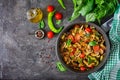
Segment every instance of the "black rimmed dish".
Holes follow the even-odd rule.
[[[80,22],[78,23],[74,23],[64,28],[60,34],[59,35],[57,40],[56,49],[56,53],[60,61],[66,69],[67,69],[73,72],[81,74],[88,74],[96,71],[100,69],[105,63],[109,55],[110,49],[110,45],[109,40],[104,30],[95,24],[93,23]],[[74,69],[67,65],[66,64],[63,59],[60,52],[59,48],[60,44],[60,38],[63,34],[63,33],[67,32],[71,29],[72,29],[75,24],[83,25],[87,25],[94,26],[99,33],[102,34],[103,37],[105,41],[106,50],[105,51],[103,60],[100,62],[98,66],[94,67],[94,68],[87,71],[82,72]]]

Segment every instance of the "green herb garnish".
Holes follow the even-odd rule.
[[[71,44],[71,40],[69,38],[66,43],[68,46]]]
[[[81,15],[85,17],[86,17],[86,21],[89,22],[93,22],[97,20],[100,24],[102,18],[104,18],[106,16],[112,15],[114,12],[118,4],[118,0],[71,0],[73,1],[74,9],[74,10],[71,17],[70,16],[69,21],[72,21],[79,17]]]
[[[45,23],[43,19],[42,21],[40,21],[39,25],[39,29],[43,29],[45,27]]]
[[[91,41],[90,43],[89,41],[89,46],[94,46],[98,43],[95,41]]]
[[[59,24],[63,21],[59,20],[56,20],[56,24],[60,25]]]

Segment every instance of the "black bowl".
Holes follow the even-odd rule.
[[[56,52],[59,59],[61,63],[62,63],[65,68],[73,72],[81,74],[88,74],[96,71],[100,69],[105,63],[109,55],[110,49],[110,45],[109,40],[105,32],[98,26],[93,23],[79,22],[80,23],[75,23],[68,26],[64,28],[60,34],[59,35],[57,41],[56,48]],[[63,59],[61,55],[60,54],[59,48],[60,44],[59,46],[60,40],[60,38],[62,34],[68,31],[72,28],[74,28],[72,27],[76,24],[81,24],[79,25],[86,24],[87,24],[95,27],[97,31],[103,35],[105,41],[106,49],[104,55],[105,53],[104,58],[99,64],[99,65],[90,70],[83,72],[76,70],[67,65],[66,64]]]

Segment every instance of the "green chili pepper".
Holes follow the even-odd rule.
[[[59,33],[63,28],[63,26],[58,29],[56,29],[53,23],[53,19],[52,21],[55,11],[52,12],[49,12],[48,15],[48,25],[52,32],[53,31],[55,33]]]
[[[91,60],[92,60],[96,63],[95,65],[96,67],[99,63],[99,62],[95,57],[89,56]]]
[[[65,4],[64,6],[63,0],[58,0],[59,4],[61,5],[63,9],[66,9]]]

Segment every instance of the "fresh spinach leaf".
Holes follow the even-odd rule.
[[[71,44],[71,40],[69,38],[66,43],[68,46]]]
[[[95,0],[95,3],[99,5],[101,5],[106,1],[104,0]]]
[[[80,13],[79,12],[84,4],[83,3],[84,0],[72,0],[74,5],[74,10],[71,17],[67,20],[72,21],[74,20],[80,16]]]
[[[97,20],[100,24],[101,20],[101,19],[114,13],[115,10],[118,4],[118,0],[72,0],[74,5],[74,10],[71,17],[70,16],[69,21],[72,21],[79,17],[80,15],[81,13],[81,15],[86,17],[86,21],[89,22],[93,22]]]
[[[60,25],[59,24],[63,21],[59,20],[56,20],[56,24]]]
[[[94,22],[96,19],[97,14],[95,13],[90,13],[86,15],[86,22]]]
[[[88,0],[87,4],[84,6],[83,5],[82,9],[78,12],[81,13],[82,16],[84,16],[92,10],[94,5],[94,0]]]
[[[39,29],[43,29],[45,27],[45,23],[43,19],[42,21],[40,21],[39,25]]]

